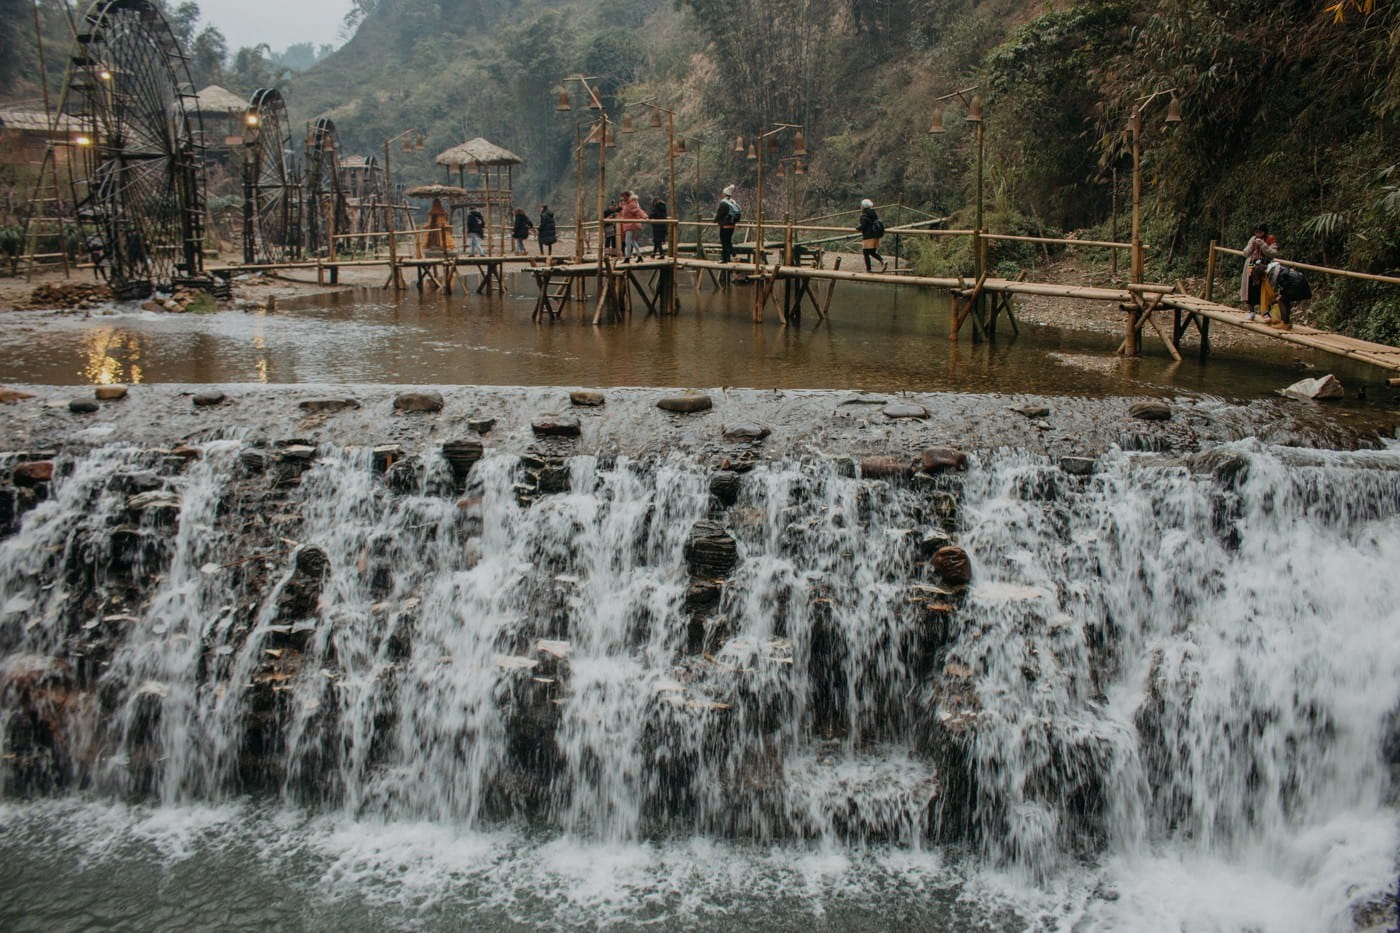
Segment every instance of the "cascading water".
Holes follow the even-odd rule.
[[[11,799],[69,791],[171,811],[252,798],[362,826],[423,823],[486,835],[514,826],[592,845],[804,845],[809,852],[941,853],[1039,891],[1080,891],[978,918],[989,927],[1183,925],[1199,928],[1348,929],[1350,906],[1384,889],[1397,852],[1394,801],[1400,659],[1400,452],[1305,453],[1244,442],[1183,460],[1115,452],[1081,478],[1029,453],[986,453],[963,474],[864,476],[847,460],[760,462],[743,475],[712,474],[685,455],[637,460],[492,452],[470,466],[446,451],[270,450],[230,439],[206,444],[197,459],[116,446],[60,461],[50,490],[0,546],[0,773]],[[1202,898],[1185,907],[1155,886],[1202,882],[1217,865],[1300,895],[1238,909]],[[950,538],[970,554],[975,579],[966,588],[939,578],[929,557]]]

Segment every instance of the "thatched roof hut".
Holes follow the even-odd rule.
[[[218,85],[211,85],[197,92],[198,109],[199,113],[237,113],[241,114],[248,109],[249,101]]]
[[[441,152],[435,159],[436,164],[460,169],[473,163],[480,166],[506,166],[523,164],[523,160],[514,153],[483,138],[478,137]]]

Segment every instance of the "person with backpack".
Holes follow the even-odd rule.
[[[486,232],[486,226],[484,218],[478,206],[471,206],[468,211],[466,222],[466,226],[469,242],[469,256],[476,257],[486,256],[486,253],[482,246],[482,239]]]
[[[1275,291],[1276,300],[1280,313],[1280,319],[1271,321],[1269,326],[1285,331],[1291,330],[1291,314],[1294,304],[1312,298],[1312,292],[1309,284],[1301,271],[1283,265],[1276,260],[1269,262],[1265,270],[1265,278]]]
[[[865,268],[868,273],[872,271],[872,260],[881,262],[880,272],[884,272],[888,264],[879,253],[879,243],[884,234],[884,224],[879,218],[871,199],[862,199],[861,204],[861,212],[857,229],[862,237],[862,246]]]
[[[514,215],[512,237],[514,241],[514,252],[520,255],[527,255],[526,243],[535,227],[533,223],[521,208],[516,207]]]
[[[721,247],[721,262],[730,262],[734,254],[733,247],[733,236],[742,214],[741,208],[734,198],[735,185],[730,184],[721,191],[723,196],[718,205],[714,221],[719,228]]]
[[[547,204],[541,206],[540,220],[536,231],[540,256],[552,255],[552,247],[557,241],[557,227],[554,215]]]
[[[1258,222],[1253,229],[1252,234],[1243,251],[1244,269],[1241,282],[1240,299],[1249,310],[1245,321],[1268,320],[1271,296],[1266,293],[1264,267],[1278,255],[1277,239],[1270,234],[1266,225]],[[1263,315],[1256,314],[1256,309],[1263,300]]]
[[[617,250],[617,236],[618,224],[606,222],[621,215],[621,209],[617,199],[612,199],[603,211],[604,245],[606,255],[615,257]]]

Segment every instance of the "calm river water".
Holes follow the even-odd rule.
[[[534,324],[523,278],[507,297],[436,296],[368,290],[283,302],[278,311],[175,315],[122,308],[100,312],[16,312],[5,315],[0,333],[0,379],[40,384],[140,383],[299,382],[601,386],[632,385],[779,388],[848,388],[874,391],[945,390],[1063,394],[1154,394],[1186,389],[1247,398],[1273,392],[1305,375],[1298,360],[1339,376],[1348,386],[1381,381],[1376,370],[1286,347],[1223,349],[1202,365],[1190,345],[1183,363],[1175,363],[1152,334],[1139,361],[1115,357],[1118,335],[1025,324],[1017,337],[1004,324],[995,344],[973,342],[968,328],[959,342],[949,342],[949,305],[940,294],[841,283],[828,320],[818,322],[810,312],[800,326],[780,327],[771,311],[761,326],[751,320],[749,289],[696,294],[683,286],[683,312],[663,319],[636,313],[627,323],[591,326],[592,305],[573,304],[559,320]]]

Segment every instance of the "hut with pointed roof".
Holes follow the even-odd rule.
[[[218,85],[210,85],[196,93],[196,106],[203,132],[203,140],[206,152],[220,156],[227,154],[232,148],[242,144],[245,127],[244,122],[249,104],[248,100]]]
[[[512,152],[481,137],[477,137],[444,151],[436,156],[435,163],[446,168],[447,181],[452,182],[451,173],[454,168],[458,171],[458,185],[468,192],[461,207],[478,206],[484,208],[487,227],[487,248],[490,253],[493,236],[498,234],[501,251],[505,250],[506,228],[513,216],[512,182],[514,166],[523,164],[523,159]],[[463,240],[467,238],[465,227],[465,210],[463,210]],[[497,214],[501,220],[498,230],[496,221]]]

